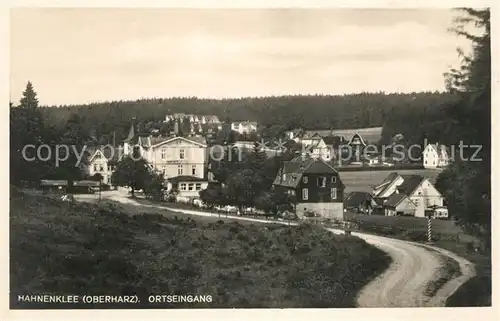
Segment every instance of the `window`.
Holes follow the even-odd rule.
[[[332,176],[331,179],[331,183],[336,183],[336,176]]]
[[[304,200],[308,200],[308,190],[309,189],[305,188],[303,189],[302,190],[302,199]]]
[[[179,154],[180,159],[184,159],[185,157],[185,151],[184,149],[180,149]]]
[[[99,169],[101,172],[104,171],[104,167],[101,163],[99,166]]]
[[[185,183],[181,183],[180,186],[180,190],[182,191],[186,191],[187,189],[187,184]]]
[[[113,165],[108,165],[107,168],[108,171],[110,171],[114,170]]]
[[[282,174],[282,181],[286,181],[286,174]]]
[[[309,177],[305,176],[303,178],[303,183],[308,183],[308,178]]]
[[[326,177],[318,177],[317,182],[318,186],[321,187],[326,187]]]
[[[191,191],[194,189],[194,184],[193,183],[189,183],[188,186],[188,190]]]
[[[98,169],[98,165],[96,164],[94,164],[94,171],[96,171],[97,173]]]
[[[96,154],[96,159],[101,159],[101,154],[99,153]]]
[[[166,157],[166,149],[161,149],[161,159],[165,159]]]
[[[192,168],[192,174],[193,176],[196,175],[196,166],[193,165]]]
[[[201,190],[201,183],[196,183],[195,185],[195,189],[198,191]]]
[[[337,199],[337,189],[335,188],[331,188],[331,199],[333,200]]]
[[[183,166],[182,165],[178,165],[178,175],[183,175]]]

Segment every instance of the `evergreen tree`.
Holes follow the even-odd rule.
[[[10,103],[10,177],[12,183],[17,183],[21,181],[37,181],[43,177],[46,164],[37,157],[36,149],[43,143],[44,126],[42,116],[38,108],[38,101],[32,84],[29,81],[20,101],[20,105],[16,108]]]
[[[24,108],[35,109],[38,107],[38,101],[36,92],[35,92],[32,84],[29,80],[28,82],[25,91],[23,92],[23,96],[20,101],[20,107]]]
[[[131,193],[134,197],[134,190],[144,189],[151,183],[154,175],[146,161],[141,157],[139,158],[137,154],[133,156],[135,157],[125,156],[122,160],[117,163],[116,169],[113,173],[111,177],[111,181],[113,185],[118,186],[127,186],[131,189]],[[152,188],[152,185],[148,186]]]
[[[459,101],[446,111],[452,122],[456,146],[461,140],[467,145],[478,145],[482,147],[474,159],[470,158],[476,152],[476,148],[468,148],[463,151],[463,160],[459,154],[455,155],[455,161],[444,171],[439,175],[436,184],[447,200],[450,214],[458,218],[460,224],[468,231],[483,238],[487,247],[491,246],[491,189],[490,185],[491,177],[491,148],[490,144],[491,132],[491,66],[490,43],[490,13],[488,9],[484,10],[461,9],[466,13],[466,17],[457,18],[455,32],[466,37],[473,42],[473,50],[471,56],[464,56],[462,66],[458,69],[453,69],[446,75],[448,89],[458,95]],[[471,23],[485,31],[480,35],[475,35],[465,31],[465,27]]]

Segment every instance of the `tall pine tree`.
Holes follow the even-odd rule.
[[[436,184],[447,200],[450,214],[456,217],[461,225],[468,231],[482,238],[487,248],[491,245],[491,150],[491,65],[490,42],[490,13],[489,9],[483,10],[461,9],[466,15],[456,19],[456,25],[454,32],[472,41],[473,47],[471,56],[464,56],[462,66],[458,69],[452,69],[446,76],[448,89],[458,95],[459,99],[457,103],[447,110],[454,126],[453,130],[456,146],[462,141],[467,145],[476,145],[481,146],[481,150],[475,156],[476,148],[466,148],[463,152],[463,158],[457,153],[451,165],[439,175]],[[473,34],[465,30],[471,24],[482,29],[482,34]]]

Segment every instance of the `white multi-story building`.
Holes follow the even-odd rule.
[[[258,131],[257,130],[257,122],[245,121],[241,122],[235,122],[231,123],[231,130],[235,131],[241,134],[246,134],[254,132]]]
[[[185,137],[176,136],[170,137],[160,137],[142,136],[136,137],[132,127],[128,137],[124,144],[124,155],[131,155],[133,148],[138,148],[142,156],[151,166],[154,170],[163,175],[167,182],[167,188],[170,189],[174,188],[178,190],[181,196],[198,196],[198,192],[202,189],[206,188],[208,182],[205,177],[205,172],[207,161],[207,145],[205,140],[202,136],[192,135]]]
[[[442,168],[448,166],[450,162],[450,156],[448,152],[448,148],[445,146],[437,143],[435,144],[430,144],[426,146],[423,152],[423,164],[424,168],[434,169],[437,168]]]

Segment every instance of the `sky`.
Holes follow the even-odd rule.
[[[467,49],[469,44],[449,31],[456,12],[446,9],[174,9],[16,8],[11,10],[10,89],[11,101],[18,103],[27,81],[32,81],[41,105],[77,104],[102,101],[194,96],[217,98],[298,94],[343,94],[365,92],[410,92],[444,90],[443,73],[460,63],[456,47]]]

